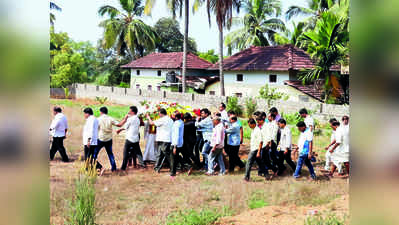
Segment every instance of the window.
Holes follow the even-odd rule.
[[[238,82],[242,82],[243,80],[243,74],[237,74],[236,77],[236,81]]]
[[[148,85],[148,90],[151,91],[152,89],[152,85]]]
[[[158,76],[161,76],[161,70],[158,70],[157,73]]]
[[[215,95],[215,91],[210,91],[209,94],[211,95]]]
[[[235,93],[236,97],[242,97],[242,93]]]
[[[136,89],[140,89],[140,84],[136,84]]]
[[[269,83],[276,83],[277,81],[277,75],[269,75]]]
[[[136,70],[136,75],[140,75],[140,70]]]

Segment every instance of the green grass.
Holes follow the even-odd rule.
[[[319,215],[311,216],[306,219],[305,221],[305,225],[342,225],[346,224],[345,219],[338,218],[337,216],[333,214],[330,214],[325,216]]]
[[[248,208],[250,209],[254,209],[264,207],[269,205],[270,204],[266,201],[265,200],[265,192],[261,190],[259,190],[252,193],[251,193],[250,197],[248,201]]]
[[[211,224],[217,221],[219,218],[232,215],[232,214],[231,210],[226,207],[225,206],[222,210],[214,209],[202,209],[201,211],[197,211],[192,209],[183,211],[179,211],[171,213],[167,218],[166,225],[206,225]]]

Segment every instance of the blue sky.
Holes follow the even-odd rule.
[[[118,6],[118,0],[54,0],[54,2],[62,8],[62,12],[54,12],[56,16],[55,30],[66,32],[76,41],[89,41],[95,44],[102,36],[103,30],[98,25],[102,18],[97,13],[98,8],[104,5],[109,5]],[[195,39],[199,51],[206,51],[210,49],[217,49],[218,45],[218,32],[214,19],[212,22],[211,27],[209,27],[207,15],[205,7],[202,7],[197,13],[193,14],[190,8],[190,15],[189,36]],[[166,9],[166,0],[158,0],[153,9],[151,16],[145,16],[142,18],[148,25],[154,25],[159,18],[172,16],[170,12]],[[282,0],[283,13],[287,10],[290,5],[294,5],[306,6],[306,0]],[[183,19],[177,18],[180,23],[180,29],[183,30]],[[290,27],[291,22],[285,24]],[[190,4],[194,1],[190,0]]]

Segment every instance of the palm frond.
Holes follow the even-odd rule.
[[[156,1],[157,0],[146,0],[144,8],[144,14],[147,15],[151,15],[151,12],[154,5]]]
[[[300,15],[309,16],[316,14],[314,13],[316,12],[308,8],[297,6],[290,6],[288,10],[287,10],[285,14],[286,16],[286,20],[290,20],[292,18]]]
[[[50,1],[50,9],[57,10],[58,11],[62,11],[62,9],[55,3]]]
[[[107,14],[110,18],[114,18],[119,15],[121,14],[119,10],[116,8],[112,6],[106,5],[105,6],[101,6],[98,11],[98,14],[101,16],[103,16]]]

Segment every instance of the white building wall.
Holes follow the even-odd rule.
[[[152,90],[156,90],[156,88],[162,81],[166,80],[166,74],[169,72],[173,71],[178,75],[180,74],[180,70],[170,69],[131,69],[131,78],[130,87],[132,88],[136,88],[137,84],[139,84],[141,89],[145,89],[144,90],[148,89],[149,84],[150,85],[152,86]],[[158,71],[161,71],[161,76],[158,76]],[[140,75],[136,75],[138,70],[140,71]]]

